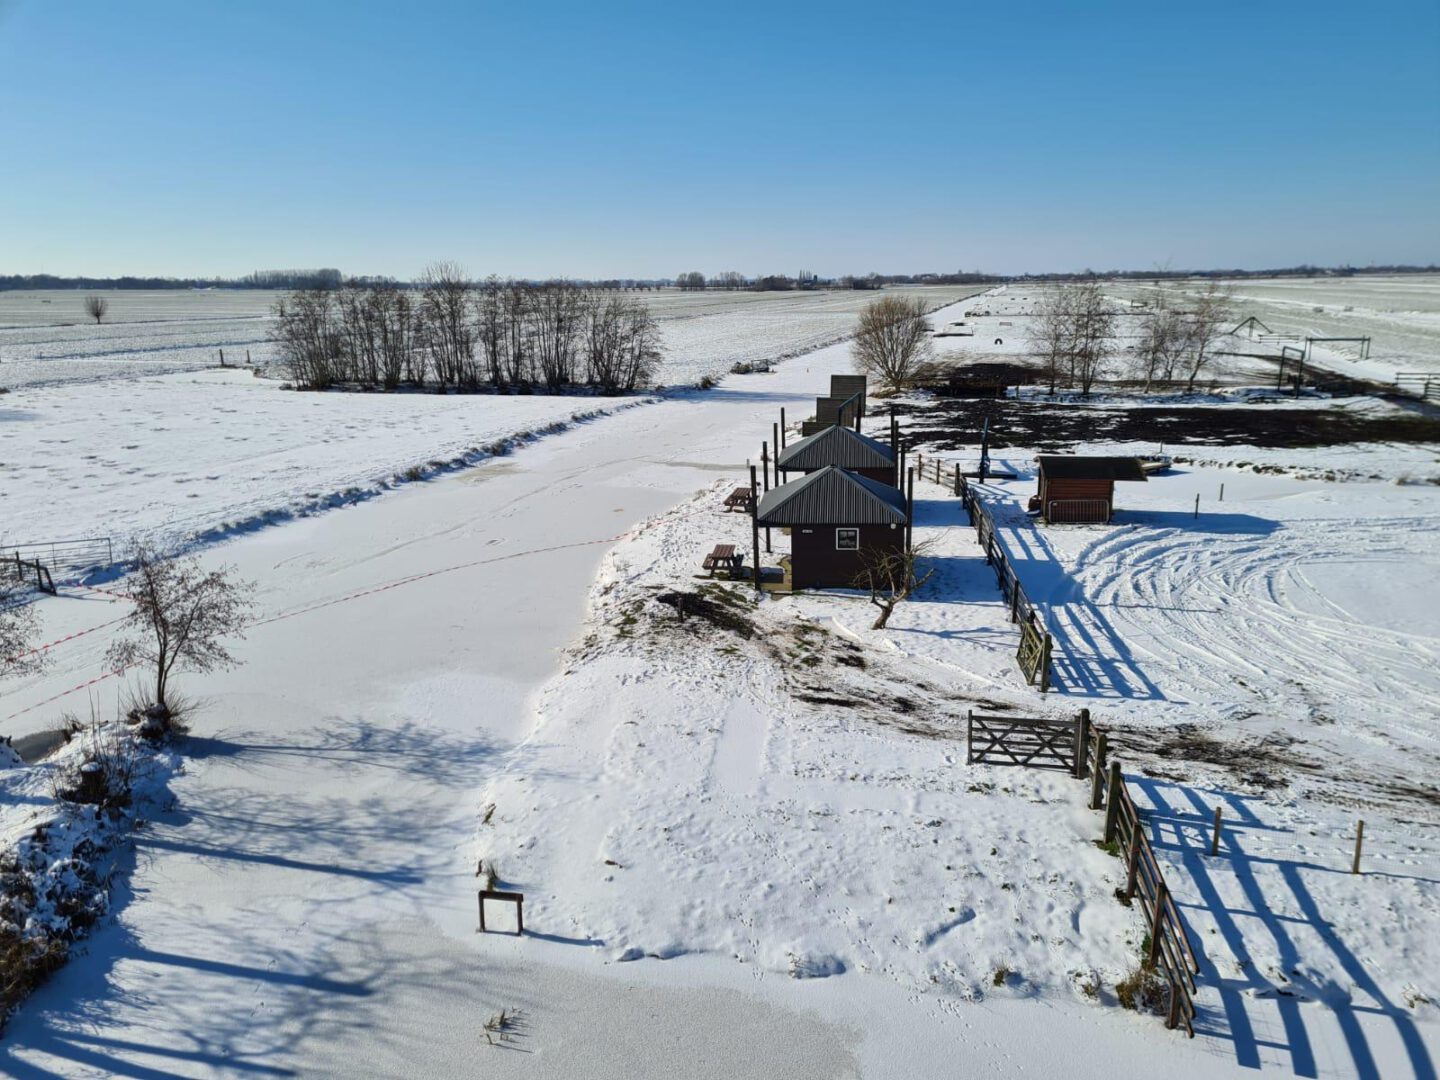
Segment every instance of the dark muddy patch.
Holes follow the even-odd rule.
[[[896,404],[897,414],[908,419],[907,434],[917,441],[946,451],[977,445],[982,426],[988,418],[992,451],[1016,447],[1050,452],[1070,450],[1080,442],[1127,441],[1162,443],[1168,446],[1247,446],[1290,449],[1361,443],[1440,443],[1440,418],[1408,413],[1365,415],[1331,404],[1301,409],[1268,407],[1264,404],[1179,406],[1135,404],[1127,407],[1000,400],[952,400]]]

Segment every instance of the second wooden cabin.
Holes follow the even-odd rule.
[[[845,427],[833,425],[789,445],[780,454],[776,463],[777,473],[811,473],[830,466],[836,466],[891,486],[898,486],[895,452],[888,444]]]
[[[1109,523],[1114,513],[1114,486],[1117,481],[1146,481],[1146,475],[1139,459],[1131,457],[1056,455],[1039,455],[1038,459],[1038,491],[1030,501],[1030,510],[1038,510],[1044,522],[1054,524]]]

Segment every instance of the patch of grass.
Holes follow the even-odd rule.
[[[1117,999],[1122,1007],[1134,1011],[1162,1012],[1169,1006],[1169,988],[1151,964],[1140,964],[1123,979],[1116,983],[1115,990]]]
[[[995,987],[1002,987],[1008,983],[1013,973],[1011,969],[1005,964],[997,966],[992,976],[992,985]]]

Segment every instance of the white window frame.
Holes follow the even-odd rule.
[[[858,527],[837,527],[835,539],[835,549],[838,551],[858,551],[860,547],[860,531]],[[845,533],[849,533],[854,535],[854,542],[853,546],[846,546],[841,544],[841,535]]]

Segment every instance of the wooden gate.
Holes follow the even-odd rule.
[[[1052,640],[1049,633],[1041,630],[1031,621],[1024,621],[1020,623],[1021,637],[1017,652],[1017,660],[1028,683],[1032,685],[1038,685],[1042,694],[1048,690],[1050,680]]]
[[[969,712],[967,726],[968,743],[967,764],[975,763],[1058,769],[1063,770],[1078,778],[1083,778],[1087,772],[1090,723],[1088,710],[1083,710],[1073,721],[984,715]]]

